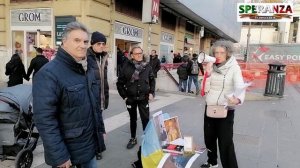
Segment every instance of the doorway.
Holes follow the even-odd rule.
[[[124,59],[121,58],[122,55],[124,55],[126,59],[130,60],[131,59],[130,54],[130,50],[134,47],[138,46],[142,47],[140,42],[132,41],[121,39],[116,39],[115,42],[115,48],[114,50],[116,54],[115,54],[117,59],[116,59],[115,63],[116,67],[116,74],[118,77],[118,73],[122,65],[121,65]],[[119,48],[119,52],[118,54],[118,50]]]
[[[12,32],[12,53],[18,53],[20,56],[24,64],[26,70],[27,70],[29,66],[32,59],[36,56],[36,52],[35,48],[39,47],[43,49],[44,50],[43,55],[44,55],[49,59],[54,54],[53,49],[53,39],[51,33],[51,31],[31,31],[17,30]],[[50,50],[52,52],[46,52]]]

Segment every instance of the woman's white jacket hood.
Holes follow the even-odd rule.
[[[239,65],[235,58],[232,55],[227,62],[223,65],[216,69],[214,67],[210,77],[207,78],[205,86],[206,97],[206,101],[207,105],[227,105],[227,100],[224,95],[232,96],[233,95],[238,98],[240,99],[241,103],[243,103],[245,96],[245,82],[244,84],[242,73]]]

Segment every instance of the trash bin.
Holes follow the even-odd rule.
[[[283,97],[285,80],[286,73],[285,69],[286,65],[279,63],[272,63],[274,64],[269,64],[269,68],[267,78],[266,84],[265,91],[264,95],[266,96],[281,97],[279,98]]]

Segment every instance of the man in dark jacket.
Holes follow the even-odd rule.
[[[181,63],[182,62],[182,58],[179,52],[178,54],[174,55],[173,62],[174,63]]]
[[[155,78],[157,78],[157,73],[160,69],[160,60],[158,59],[158,55],[156,54],[156,50],[152,50],[151,52],[150,59],[149,63],[152,68],[153,73]]]
[[[183,92],[187,92],[186,91],[188,76],[188,71],[187,66],[189,59],[190,58],[186,55],[184,55],[182,59],[183,63],[177,68],[177,73],[179,77],[179,91]]]
[[[34,113],[33,117],[37,128],[43,141],[44,150],[46,163],[54,167],[61,167],[68,168],[72,165],[83,168],[97,168],[96,152],[103,150],[104,146],[103,134],[105,131],[100,104],[100,84],[96,77],[95,71],[90,66],[91,62],[86,57],[89,39],[87,30],[85,26],[78,22],[71,22],[65,28],[62,39],[62,47],[59,48],[55,59],[48,63],[37,73],[33,79],[33,109]]]
[[[204,75],[204,71],[202,63],[198,63],[197,59],[198,57],[198,55],[194,53],[192,56],[192,59],[189,61],[188,66],[188,73],[189,77],[188,82],[188,93],[193,93],[195,92],[191,91],[191,85],[193,81],[196,88],[196,95],[199,95],[199,90],[200,92],[199,88],[198,75],[199,75],[201,70],[202,75]]]
[[[27,72],[26,78],[28,81],[32,72],[33,71],[34,71],[33,76],[35,76],[35,75],[39,70],[39,69],[47,63],[50,61],[43,55],[42,56],[43,50],[42,48],[36,48],[37,55],[36,56],[36,57],[31,60],[30,65]]]
[[[91,40],[91,46],[88,48],[87,55],[88,62],[92,64],[89,65],[96,75],[96,79],[99,84],[100,82],[100,93],[99,93],[101,101],[98,103],[100,103],[101,111],[101,115],[103,110],[107,109],[109,101],[109,87],[107,77],[108,53],[105,51],[106,47],[106,37],[101,33],[97,31],[92,33]],[[101,151],[98,151],[96,157],[99,161],[102,157]]]
[[[117,48],[117,76],[119,76],[120,71],[123,65],[127,60],[128,59],[121,50],[120,48]]]

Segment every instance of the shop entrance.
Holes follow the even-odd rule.
[[[42,48],[44,51],[43,55],[44,54],[49,60],[54,53],[53,46],[53,39],[51,33],[51,31],[32,31],[28,30],[28,31],[21,30],[21,31],[16,30],[12,32],[12,54],[17,53],[20,55],[23,62],[26,70],[27,70],[29,66],[32,59],[36,56],[36,52],[35,48],[38,47]]]
[[[118,72],[120,69],[122,61],[123,63],[121,56],[122,55],[118,55],[118,50],[119,49],[121,53],[119,53],[120,54],[122,53],[127,59],[131,59],[130,56],[130,51],[133,47],[137,46],[141,46],[141,44],[140,42],[132,41],[121,39],[116,39],[115,42],[115,50],[114,50],[116,54],[115,54],[117,59],[116,60],[115,65],[117,65],[117,69],[116,74],[118,77]]]

